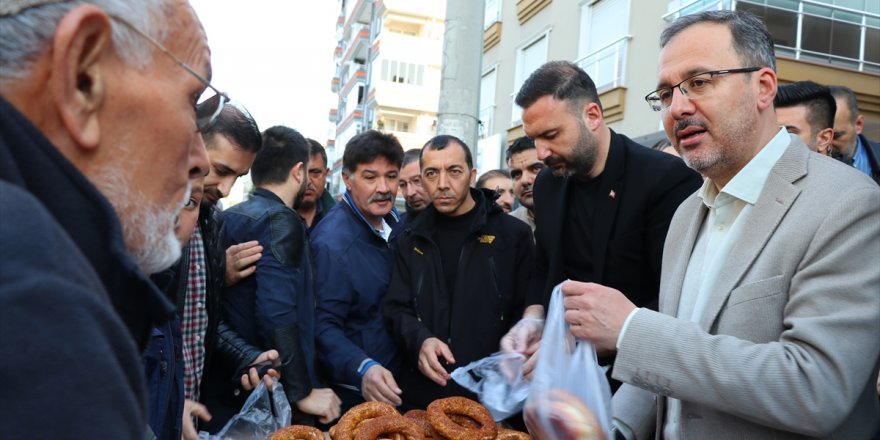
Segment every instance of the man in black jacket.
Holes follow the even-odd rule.
[[[476,174],[469,149],[462,141],[452,136],[440,135],[430,140],[423,148],[421,158],[422,181],[434,203],[420,213],[398,237],[395,262],[383,310],[383,314],[392,336],[404,354],[405,362],[399,377],[405,407],[425,408],[434,399],[456,395],[474,398],[473,394],[450,381],[450,370],[487,356],[496,351],[501,338],[522,312],[533,263],[533,243],[530,229],[526,224],[504,213],[494,201],[495,191],[470,189]]]
[[[534,186],[536,255],[535,275],[530,283],[525,319],[516,325],[503,341],[502,349],[533,354],[541,334],[544,311],[554,286],[567,279],[601,284],[626,292],[627,297],[640,307],[657,308],[662,249],[670,221],[680,202],[699,188],[703,180],[678,158],[637,144],[612,130],[605,123],[595,84],[583,70],[570,62],[554,61],[545,64],[528,78],[516,97],[516,103],[524,109],[523,120],[525,133],[534,140],[538,156],[549,167],[540,173]],[[526,364],[527,373],[531,371],[535,358]],[[601,358],[600,363],[612,362],[613,358]]]

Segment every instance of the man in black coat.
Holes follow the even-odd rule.
[[[594,83],[583,70],[570,62],[554,61],[546,64],[534,72],[519,91],[515,102],[523,108],[524,131],[535,143],[538,156],[548,167],[538,176],[534,188],[536,231],[536,269],[530,284],[525,319],[514,327],[502,341],[502,349],[533,355],[541,334],[544,312],[554,286],[567,279],[601,284],[623,291],[637,306],[656,308],[660,278],[662,250],[669,223],[681,201],[698,189],[702,182],[700,176],[686,166],[679,158],[641,146],[606,126]],[[600,352],[600,364],[613,361],[612,357],[604,358]],[[531,372],[535,358],[526,364],[526,373]]]
[[[533,246],[530,228],[526,224],[504,213],[494,201],[495,191],[470,189],[476,174],[469,149],[462,141],[452,136],[442,135],[431,139],[423,148],[421,158],[422,182],[434,201],[414,219],[398,237],[395,262],[382,313],[392,336],[404,354],[405,362],[399,377],[405,407],[425,408],[434,399],[456,395],[476,398],[472,394],[451,381],[449,371],[497,352],[499,340],[521,314],[533,263]]]

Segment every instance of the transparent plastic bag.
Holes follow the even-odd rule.
[[[277,380],[273,379],[270,393],[262,380],[245,402],[240,412],[236,415],[215,435],[211,435],[203,431],[199,433],[200,440],[263,440],[279,429],[291,424],[291,408],[286,397],[282,386]]]
[[[541,440],[610,439],[611,417],[610,403],[611,393],[603,368],[598,365],[595,349],[591,343],[574,339],[564,319],[564,307],[560,284],[553,290],[542,337],[540,351],[524,412],[526,423],[533,437]]]
[[[522,368],[526,359],[521,353],[505,353],[499,352],[454,370],[451,374],[452,379],[465,388],[477,394],[481,403],[489,410],[495,421],[501,421],[515,414],[521,410],[529,391],[529,383],[522,377]]]

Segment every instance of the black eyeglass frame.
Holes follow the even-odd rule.
[[[196,126],[199,132],[204,133],[211,127],[226,103],[230,102],[228,95],[214,87],[209,81],[180,59],[152,37],[126,20],[113,14],[107,14],[111,19],[122,24],[145,39],[156,48],[169,57],[179,66],[195,77],[206,87],[214,91],[215,95],[201,103],[198,103],[195,108],[196,116]]]
[[[653,111],[658,112],[669,106],[663,106],[659,91],[670,90],[670,97],[674,93],[674,89],[678,88],[682,95],[691,99],[688,95],[687,90],[681,86],[696,77],[709,74],[711,79],[716,76],[739,73],[749,73],[761,70],[763,67],[750,67],[744,68],[727,69],[702,72],[691,76],[674,85],[657,89],[651,92],[644,97],[645,100]],[[651,103],[655,100],[658,104]]]

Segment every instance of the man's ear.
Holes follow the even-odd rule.
[[[470,186],[473,187],[475,186],[476,179],[477,175],[477,171],[476,168],[472,168],[470,171]]]
[[[834,132],[832,128],[826,128],[817,133],[816,138],[817,151],[822,154],[826,154],[831,147]]]
[[[592,102],[586,102],[582,114],[585,125],[591,131],[597,130],[604,119],[604,116],[599,104]]]
[[[83,5],[75,8],[59,22],[52,44],[52,75],[49,81],[49,86],[56,103],[62,122],[70,135],[81,148],[92,149],[99,145],[101,129],[99,125],[98,113],[106,98],[106,61],[112,49],[111,24],[106,14],[95,6]]]
[[[297,162],[291,169],[289,176],[292,176],[295,182],[302,184],[308,179],[308,175],[307,171],[303,162]]]
[[[862,134],[863,129],[864,125],[864,119],[863,115],[859,114],[856,119],[855,127],[855,131],[856,135],[858,135]]]
[[[761,70],[754,73],[758,75],[758,82],[756,100],[758,110],[763,111],[769,108],[773,112],[773,102],[777,92],[778,84],[776,73],[771,68],[764,68]]]

